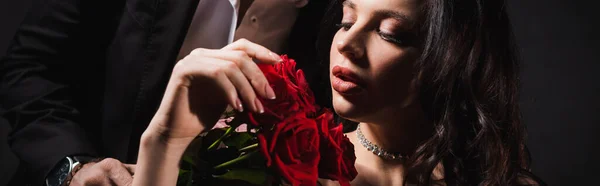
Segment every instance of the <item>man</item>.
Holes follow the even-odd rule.
[[[4,118],[0,117],[0,167],[3,167],[0,170],[0,185],[16,185],[15,181],[19,181],[21,180],[16,180],[16,176],[14,180],[10,178],[16,173],[19,166],[19,160],[10,149],[7,142],[6,142],[8,134],[10,127],[7,122]],[[0,107],[0,113],[4,112]]]
[[[319,81],[315,45],[319,23],[327,1],[318,0],[230,0],[115,0],[103,1],[58,0],[44,2],[45,6],[32,12],[20,28],[0,68],[2,79],[0,98],[7,111],[4,116],[14,128],[9,140],[12,149],[22,160],[27,170],[27,177],[31,184],[63,184],[72,180],[71,185],[84,184],[110,184],[125,185],[130,182],[136,166],[127,163],[135,163],[140,137],[158,107],[174,64],[196,47],[217,48],[239,38],[244,38],[267,47],[275,52],[288,54],[298,60],[298,66],[306,71],[310,83]],[[224,20],[223,24],[214,24],[215,19]]]

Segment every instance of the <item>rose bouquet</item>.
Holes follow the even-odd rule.
[[[270,65],[258,64],[278,98],[274,100],[261,99],[265,112],[261,114],[246,112],[239,113],[231,112],[226,112],[225,117],[219,121],[213,129],[203,134],[194,140],[182,158],[178,185],[215,184],[282,185],[316,185],[319,178],[334,180],[338,181],[341,185],[347,185],[357,174],[354,164],[355,159],[353,146],[342,131],[342,125],[334,123],[332,111],[316,106],[313,94],[308,85],[301,70],[295,70],[295,61],[282,55],[284,61],[276,65]]]

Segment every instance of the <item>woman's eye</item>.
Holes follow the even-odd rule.
[[[376,31],[380,36],[380,37],[386,41],[391,42],[398,45],[404,45],[403,39],[400,39],[400,36],[396,35],[397,34],[392,34],[384,32],[379,29],[376,30]]]
[[[343,30],[348,31],[351,27],[353,24],[354,23],[350,23],[346,22],[347,23],[340,23],[336,25],[339,29],[345,29]]]

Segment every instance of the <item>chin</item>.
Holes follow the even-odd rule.
[[[368,110],[365,104],[362,106],[356,102],[342,96],[337,93],[338,92],[333,91],[332,102],[332,104],[333,108],[337,115],[343,118],[353,121],[357,122],[361,122],[361,118],[363,118],[366,114],[367,116],[366,110]]]

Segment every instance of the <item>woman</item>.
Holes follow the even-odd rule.
[[[341,20],[331,16],[339,25],[330,44],[329,65],[333,105],[337,114],[343,118],[359,123],[356,131],[348,134],[356,149],[356,164],[358,174],[352,185],[534,185],[542,184],[529,171],[529,155],[525,146],[524,127],[521,123],[517,98],[518,71],[514,53],[510,25],[502,1],[466,0],[462,1],[408,0],[347,0],[339,7],[334,4],[334,13],[342,11]],[[267,63],[277,63],[276,55],[264,48],[246,41],[238,41],[220,50],[198,49],[177,64],[160,107],[142,139],[134,185],[175,185],[177,177],[178,163],[182,153],[194,137],[214,124],[223,110],[228,104],[239,110],[249,109],[254,112],[262,112],[262,105],[255,97],[275,98],[273,92],[251,58]],[[326,185],[335,184],[324,181]]]

